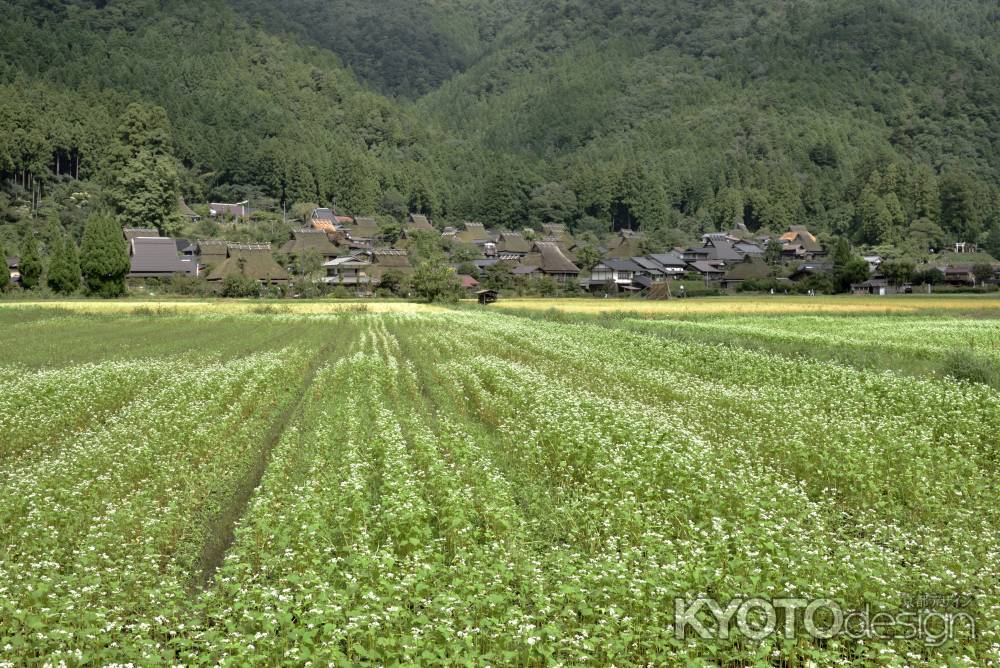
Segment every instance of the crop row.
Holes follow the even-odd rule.
[[[301,395],[303,369],[317,354],[285,351],[173,373],[158,364],[81,366],[50,373],[82,387],[145,382],[147,392],[106,403],[105,417],[88,423],[78,407],[63,421],[9,422],[25,434],[0,486],[0,522],[12,528],[0,546],[0,614],[15,621],[0,653],[7,662],[230,664],[611,665],[988,665],[999,662],[1000,511],[996,507],[1000,395],[986,386],[923,380],[595,326],[534,321],[488,313],[455,312],[444,314],[328,317],[316,331],[325,361]],[[673,634],[675,596],[832,598],[847,606],[899,610],[909,593],[977,593],[977,633],[934,648],[919,639],[864,643],[841,639],[679,639]],[[214,519],[223,513],[275,425],[283,428],[259,488],[237,524],[234,542],[204,592],[190,586]],[[47,406],[78,406],[71,390],[49,389],[42,374],[34,380]],[[17,406],[0,403],[2,418]]]
[[[95,417],[81,429],[58,424],[24,443],[25,456],[5,469],[0,494],[0,556],[0,616],[3,620],[3,655],[16,664],[42,660],[106,664],[108,653],[128,648],[127,656],[143,662],[153,661],[170,632],[154,633],[155,621],[186,601],[213,519],[223,513],[234,488],[256,458],[263,435],[301,377],[304,356],[288,350],[285,354],[264,354],[234,362],[166,371],[162,362],[149,362],[148,383],[119,409]],[[97,375],[90,366],[37,376],[38,390],[45,394],[45,382],[58,383],[73,372],[99,385],[91,388],[96,396],[116,395],[131,387],[137,372],[132,365],[106,364]]]

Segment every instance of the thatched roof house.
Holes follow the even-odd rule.
[[[288,282],[289,277],[286,271],[277,264],[272,255],[270,244],[228,244],[228,258],[211,272],[207,280],[211,282],[221,281],[232,276],[246,276],[262,283]]]
[[[328,259],[341,254],[338,248],[329,239],[325,231],[318,229],[310,229],[306,228],[293,231],[294,238],[282,246],[281,252],[293,258],[310,250],[317,252],[322,257]]]

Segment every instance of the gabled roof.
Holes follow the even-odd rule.
[[[640,254],[639,246],[643,237],[641,233],[630,230],[620,230],[608,245],[608,252],[611,257],[618,258],[628,258],[636,256]]]
[[[418,213],[411,213],[408,218],[408,225],[411,229],[432,231],[434,229],[426,215]]]
[[[371,262],[366,255],[350,255],[336,258],[335,258],[324,263],[323,267],[332,268],[348,268],[370,266]]]
[[[691,267],[700,273],[705,274],[725,274],[724,270],[713,263],[708,261],[694,261],[696,262],[689,263]]]
[[[15,269],[19,268],[19,264],[20,260],[19,257],[13,256],[6,256],[5,258],[6,264],[9,269]]]
[[[551,274],[555,273],[562,274],[579,274],[580,270],[563,252],[560,248],[558,244],[551,242],[537,242],[533,245],[532,253],[540,255],[541,259],[539,267],[544,273]]]
[[[515,254],[525,254],[531,252],[532,247],[532,243],[525,238],[521,233],[511,232],[502,232],[497,242],[497,249],[498,253]]]
[[[491,241],[491,237],[482,223],[478,223],[466,222],[463,229],[456,234],[458,240],[464,243],[483,243]]]
[[[741,241],[734,244],[733,245],[734,250],[745,255],[764,255],[764,249],[759,244],[748,241]]]
[[[779,241],[793,241],[797,238],[807,239],[815,243],[817,240],[815,236],[810,233],[806,226],[800,225],[793,225],[789,227],[787,232],[780,237]]]
[[[471,276],[464,274],[460,274],[458,277],[463,288],[469,289],[477,287],[480,285],[479,281]]]
[[[131,266],[129,276],[136,277],[169,276],[173,274],[186,273],[188,269],[187,265],[182,264],[178,254],[177,246],[174,239],[162,237],[134,237],[130,242]]]
[[[548,237],[553,237],[559,239],[560,241],[565,240],[565,238],[569,236],[567,228],[564,224],[542,224],[542,230],[543,234]]]
[[[335,214],[333,210],[329,208],[317,208],[312,213],[310,219],[313,221],[321,221],[333,223],[335,222]]]
[[[687,266],[687,264],[680,255],[674,252],[668,252],[670,253],[656,254],[651,254],[648,257],[665,267],[676,267],[683,268]]]
[[[785,250],[790,250],[789,246],[800,246],[806,252],[816,252],[822,249],[815,236],[811,234],[805,226],[791,226],[788,231],[779,238],[779,242],[783,245]]]
[[[133,239],[141,237],[150,238],[160,237],[159,231],[154,228],[123,228],[123,233],[126,240],[130,242]]]
[[[194,220],[200,218],[188,205],[183,197],[178,197],[178,211],[181,216]]]
[[[733,246],[733,242],[723,235],[708,235],[705,240],[704,246],[709,252],[708,259],[712,260],[731,261],[740,261],[744,256],[735,251]]]
[[[293,231],[294,238],[282,246],[282,252],[289,255],[297,255],[308,250],[314,250],[324,257],[333,257],[339,254],[338,248],[330,241],[324,230],[306,228]]]
[[[220,281],[232,276],[245,276],[261,282],[288,281],[288,273],[276,263],[272,257],[270,244],[229,244],[228,249],[229,257],[220,265],[212,271],[207,280],[212,281]]]
[[[352,239],[375,239],[378,235],[379,227],[378,223],[374,218],[366,217],[359,217],[354,219],[353,224],[344,225],[344,228]]]
[[[408,256],[407,251],[399,249],[389,248],[382,248],[373,250],[373,262],[384,267],[406,268],[411,267]]]
[[[217,258],[224,259],[228,254],[228,242],[223,240],[199,240],[196,245],[198,253],[203,259],[208,258],[208,259]]]
[[[631,258],[632,261],[646,272],[658,275],[662,274],[665,267],[650,257],[640,257]]]
[[[518,276],[529,275],[540,271],[539,267],[534,265],[521,265],[512,269],[510,273],[513,275]]]
[[[602,261],[598,266],[603,265],[615,271],[625,271],[636,272],[644,270],[639,264],[630,259],[618,259],[610,258]]]
[[[771,268],[769,265],[758,258],[749,258],[732,266],[725,276],[726,281],[741,281],[749,279],[766,278],[770,276]]]

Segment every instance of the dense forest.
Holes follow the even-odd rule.
[[[249,200],[279,210],[303,203],[334,204],[346,212],[400,217],[410,210],[428,213],[439,224],[471,219],[509,227],[555,222],[600,234],[619,226],[642,229],[666,242],[744,223],[752,230],[803,224],[822,234],[847,236],[856,244],[917,256],[931,248],[966,240],[1000,253],[1000,7],[986,0],[741,0],[543,0],[383,0],[109,0],[0,0],[0,240],[16,250],[26,219],[39,230],[56,220],[80,238],[82,208],[106,205],[142,218],[119,198],[123,189],[150,187],[153,211],[176,192],[191,202]],[[122,119],[133,104],[133,116],[164,134],[156,150],[129,150]]]

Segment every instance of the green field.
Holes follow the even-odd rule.
[[[1000,396],[989,375],[999,358],[1000,323],[984,305],[882,311],[841,299],[837,312],[794,307],[781,314],[771,300],[729,300],[741,308],[693,308],[722,301],[690,300],[688,312],[641,312],[622,301],[602,314],[531,309],[340,308],[323,305],[73,303],[0,307],[0,665],[396,665],[980,666],[1000,664],[1000,476]],[[976,627],[896,639],[732,634],[727,638],[676,637],[675,597],[830,599],[845,610],[966,612]]]

